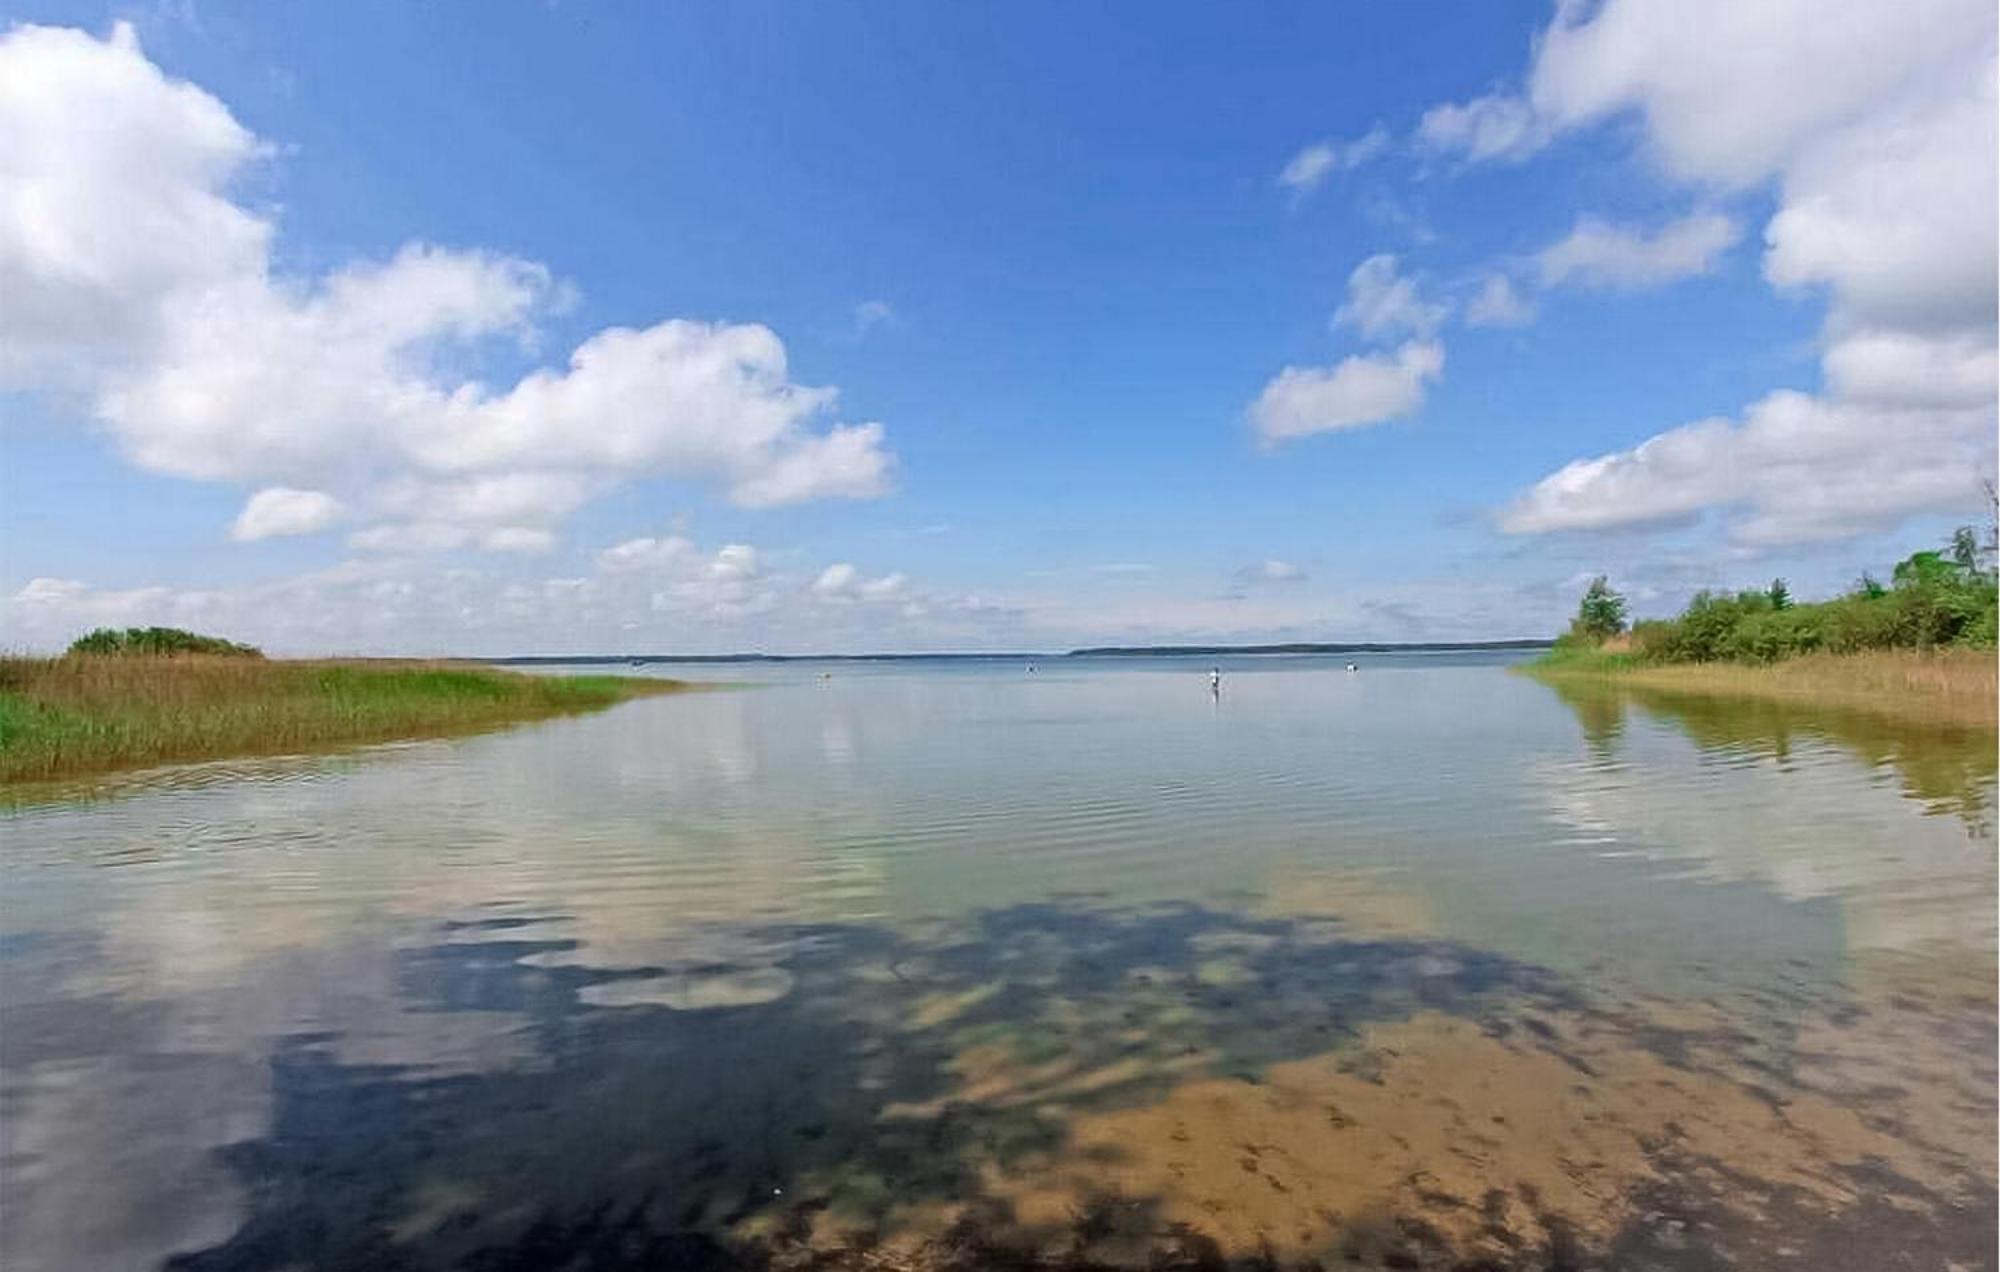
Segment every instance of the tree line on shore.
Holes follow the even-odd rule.
[[[1551,659],[1597,658],[1643,663],[1728,661],[1762,663],[1814,652],[1851,653],[1885,649],[1994,648],[1996,643],[1996,598],[2000,598],[1992,538],[1983,542],[1971,527],[1960,527],[1941,550],[1919,550],[1896,565],[1886,584],[1865,573],[1845,594],[1819,602],[1797,602],[1782,577],[1759,589],[1697,592],[1677,618],[1630,620],[1628,602],[1602,575],[1591,580],[1568,631],[1556,643]]]
[[[155,656],[195,655],[262,658],[262,652],[254,646],[174,628],[154,627],[98,628],[74,640],[67,649],[72,655],[132,655]]]

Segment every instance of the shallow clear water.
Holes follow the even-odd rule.
[[[0,1263],[11,1269],[985,1264],[1023,1252],[1082,1265],[1261,1258],[1335,1266],[1992,1267],[1994,1243],[1994,750],[1991,736],[1951,736],[1763,706],[1556,693],[1485,656],[1236,659],[1211,697],[1205,658],[653,667],[647,672],[737,683],[481,738],[146,773],[5,813],[0,956]]]

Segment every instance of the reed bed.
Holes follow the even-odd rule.
[[[1889,650],[1850,654],[1811,654],[1767,664],[1707,663],[1642,664],[1616,654],[1570,657],[1527,668],[1531,674],[1553,678],[1588,678],[1679,694],[1757,699],[1871,713],[1906,723],[1993,730],[2000,724],[2000,681],[1993,650],[1946,649],[1933,651]]]
[[[631,677],[529,675],[471,664],[375,660],[301,661],[198,655],[164,657],[70,655],[58,659],[0,658],[0,784],[43,781],[182,761],[310,752],[371,743],[472,733],[527,721],[601,709],[634,697],[685,689],[681,682]]]

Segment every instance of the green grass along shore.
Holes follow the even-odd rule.
[[[653,678],[532,675],[466,664],[378,660],[272,660],[245,646],[214,653],[215,645],[183,645],[203,652],[174,652],[155,639],[149,652],[72,653],[60,658],[0,658],[0,785],[43,782],[177,762],[323,751],[364,744],[468,734],[546,718],[602,709],[630,699],[686,689],[684,682]],[[126,634],[95,633],[83,640],[117,649]],[[141,632],[127,645],[147,651],[149,642]]]

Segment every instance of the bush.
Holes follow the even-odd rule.
[[[1919,551],[1896,565],[1889,588],[1864,575],[1849,595],[1818,603],[1796,603],[1783,580],[1738,593],[1698,592],[1677,619],[1639,621],[1631,627],[1626,657],[1637,662],[1770,662],[1818,651],[1845,653],[1890,649],[1931,649],[1955,645],[1990,649],[1996,645],[1996,576],[1977,551],[1966,547],[1970,530],[1954,536],[1952,552]],[[1593,581],[1569,634],[1557,642],[1558,652],[1602,645],[1611,616],[1605,602],[1617,600],[1616,619],[1622,622],[1623,603],[1600,578]]]
[[[180,655],[202,655],[263,658],[262,652],[253,646],[173,628],[148,627],[119,629],[99,628],[73,641],[68,651],[72,655],[171,656]]]
[[[1788,606],[1747,613],[1729,634],[1723,645],[1723,654],[1733,660],[1749,662],[1769,662],[1818,650],[1823,646],[1822,617],[1817,606]]]

